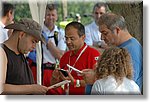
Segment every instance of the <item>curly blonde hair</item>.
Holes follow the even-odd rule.
[[[113,47],[114,48],[106,49],[100,57],[95,71],[96,71],[96,75],[97,79],[107,78],[107,76],[111,75],[115,77],[116,81],[122,81],[123,77],[127,77],[128,79],[132,79],[132,67],[130,55],[127,50],[123,48]]]

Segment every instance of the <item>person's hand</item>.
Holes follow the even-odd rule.
[[[102,49],[108,49],[109,47],[105,42],[103,39],[101,42],[100,40],[100,46],[98,46]]]
[[[43,37],[44,36],[46,43],[47,44],[49,39],[47,35],[43,30],[42,32]]]
[[[71,81],[71,85],[74,85],[74,81],[75,79],[74,78],[68,70],[65,71],[69,74],[68,75],[66,78],[62,73],[60,73],[62,80],[70,80]]]
[[[50,83],[51,81],[50,85],[53,85],[61,81],[60,76],[60,71],[59,73],[58,69],[55,69],[52,74],[52,77]]]
[[[86,83],[87,84],[91,84],[91,85],[95,82],[96,76],[95,78],[95,73],[93,69],[83,69],[82,71],[83,73],[82,74],[83,78]]]
[[[49,89],[45,86],[40,85],[36,84],[32,84],[31,87],[31,94],[38,95],[42,95],[46,94],[46,93],[48,90]]]

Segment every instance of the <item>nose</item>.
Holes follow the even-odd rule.
[[[105,40],[105,38],[103,34],[101,32],[101,40]]]
[[[71,42],[70,38],[67,38],[66,40],[66,44],[72,43]]]
[[[97,16],[99,19],[101,15],[99,12]]]
[[[55,18],[51,15],[48,17],[51,19]]]

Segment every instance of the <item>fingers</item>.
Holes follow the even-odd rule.
[[[39,95],[43,95],[46,94],[47,90],[48,92],[48,88],[45,86],[40,85],[36,84],[33,84],[32,87],[31,91],[33,92],[31,94]]]
[[[60,76],[61,78],[59,71],[56,69],[55,69],[52,74],[52,75],[51,79],[50,84],[51,85],[55,84],[61,81]]]
[[[68,76],[72,82],[74,82],[74,78],[69,71],[67,71],[68,75]]]
[[[62,80],[66,80],[66,78],[60,71],[60,77]]]
[[[88,72],[92,70],[93,69],[84,69],[82,70],[83,74],[84,72]]]

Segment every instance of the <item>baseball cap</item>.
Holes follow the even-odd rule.
[[[28,18],[23,18],[21,19],[17,22],[15,22],[6,26],[5,28],[8,29],[12,29],[22,31],[33,36],[40,41],[43,41],[41,42],[45,43],[45,39],[42,34],[42,29],[39,23],[38,23],[32,19]]]

